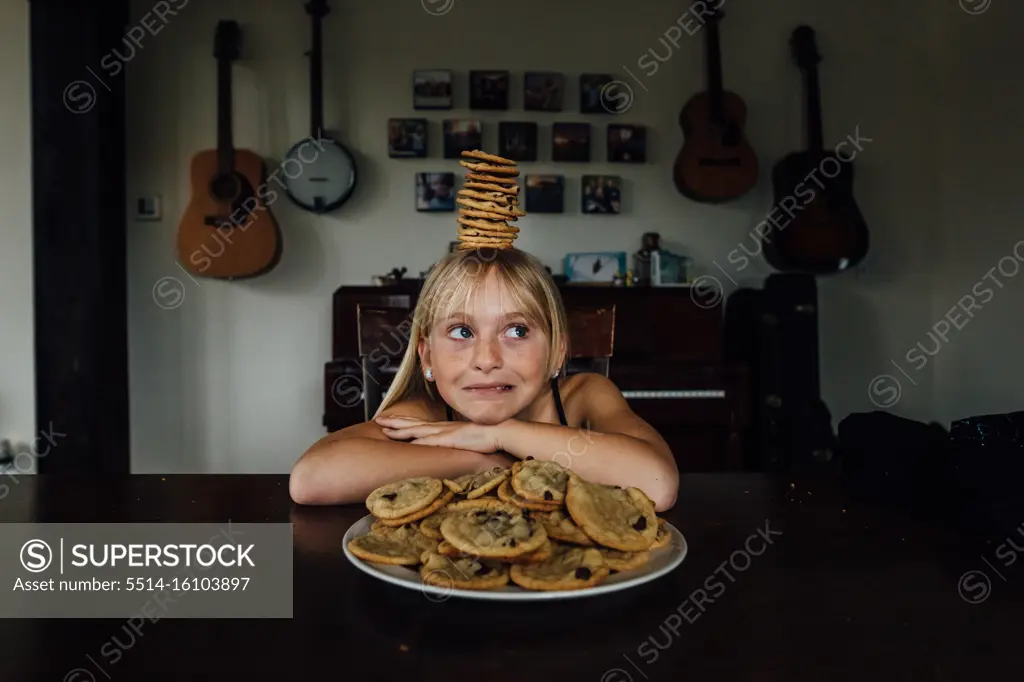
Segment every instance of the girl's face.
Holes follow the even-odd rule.
[[[456,411],[472,421],[483,424],[496,424],[522,413],[538,397],[550,378],[547,374],[549,339],[540,329],[528,323],[492,270],[471,297],[444,319],[438,319],[425,342],[420,340],[419,351],[422,366],[431,368],[437,389],[446,402]]]

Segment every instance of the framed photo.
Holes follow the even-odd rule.
[[[416,192],[415,203],[417,211],[427,212],[454,211],[455,207],[455,174],[451,172],[417,172],[416,177]]]
[[[564,265],[565,274],[569,282],[612,285],[616,274],[624,277],[626,272],[626,252],[593,252],[591,253],[566,253]]]
[[[480,121],[475,119],[445,119],[443,123],[443,136],[444,158],[460,158],[461,152],[482,148],[482,129]]]
[[[587,114],[608,114],[612,113],[602,100],[602,94],[603,88],[614,80],[612,76],[607,74],[581,74],[580,79],[580,112]]]
[[[582,180],[582,214],[621,214],[622,180],[620,176],[598,175],[583,175]]]
[[[561,112],[563,107],[564,81],[564,74],[551,72],[527,72],[524,77],[524,109],[528,111],[538,111]]]
[[[428,123],[426,119],[399,119],[393,118],[388,120],[388,153],[391,158],[422,158],[427,156]]]
[[[564,213],[564,175],[527,175],[525,179],[525,211],[535,213]]]
[[[515,122],[501,121],[499,125],[499,148],[498,155],[517,161],[537,161],[537,149],[538,127],[535,122]]]
[[[451,109],[453,105],[452,70],[415,70],[413,74],[413,109]]]
[[[495,110],[504,110],[508,108],[509,79],[509,71],[479,71],[475,70],[470,72],[470,109]]]
[[[590,123],[554,123],[552,130],[552,160],[568,162],[590,162]]]
[[[607,128],[607,162],[634,163],[646,163],[646,127],[642,125],[614,124],[609,124]]]

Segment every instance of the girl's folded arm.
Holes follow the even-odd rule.
[[[605,456],[604,461],[624,485],[632,485],[642,488],[654,501],[657,512],[666,511],[675,505],[678,493],[679,473],[675,456],[665,440],[657,431],[631,409],[617,386],[605,376],[596,374],[591,376],[584,393],[587,397],[586,415],[592,429],[599,433],[596,439],[599,443],[603,435],[623,441],[624,445],[617,454]],[[600,467],[601,463],[589,462],[584,464],[585,469],[588,465]],[[595,471],[598,478],[603,476]]]
[[[438,478],[453,478],[466,473],[486,470],[495,466],[511,466],[512,459],[499,455],[485,455],[477,452],[394,441],[383,434],[380,426],[372,421],[351,426],[323,437],[303,454],[291,469],[289,491],[294,502],[306,505],[327,505],[360,503],[377,487],[400,479],[418,476],[430,476]],[[387,414],[430,418],[429,413],[416,407],[414,403],[405,403],[386,410]]]
[[[602,375],[591,374],[577,390],[584,400],[583,416],[589,427],[572,428],[556,425],[510,420],[498,426],[501,449],[521,458],[530,455],[540,459],[551,460],[575,471],[583,478],[598,483],[640,488],[653,500],[657,511],[669,510],[676,503],[679,475],[674,456],[664,439],[645,421],[633,412],[614,383]]]

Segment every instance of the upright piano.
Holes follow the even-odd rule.
[[[745,468],[748,419],[748,376],[744,366],[724,360],[724,323],[720,305],[708,309],[695,304],[687,287],[619,287],[561,284],[559,288],[566,306],[588,306],[616,304],[614,349],[608,377],[619,387],[632,409],[664,437],[672,449],[681,471],[739,470]],[[406,308],[413,311],[423,280],[401,280],[394,286],[341,286],[333,295],[332,359],[324,365],[324,426],[331,432],[365,421],[363,405],[356,399],[339,400],[335,388],[340,377],[360,372],[357,331],[357,305]]]

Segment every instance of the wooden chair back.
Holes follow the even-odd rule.
[[[609,376],[609,362],[614,350],[615,304],[600,306],[577,306],[566,309],[569,331],[569,347],[567,369],[569,375],[581,372],[594,372]]]
[[[378,408],[402,360],[409,342],[413,312],[410,308],[357,305],[357,327],[358,351],[362,372],[364,415],[366,420],[371,419]]]

